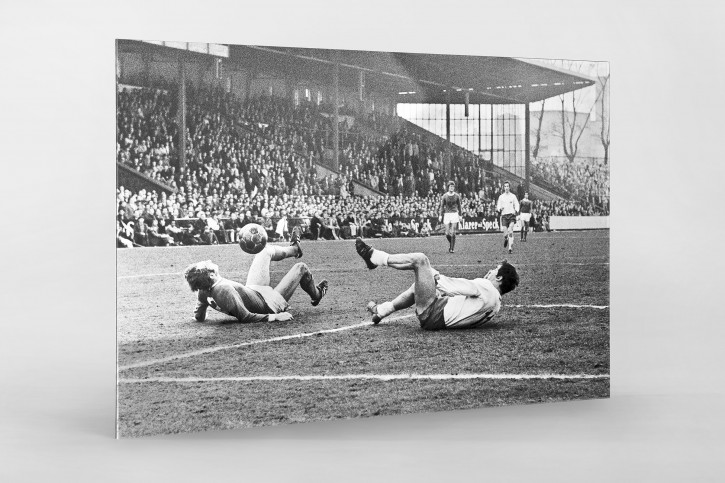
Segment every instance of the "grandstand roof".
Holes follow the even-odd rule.
[[[329,70],[322,67],[326,65],[331,69],[338,58],[341,65],[340,74],[342,83],[357,86],[359,71],[365,72],[365,87],[389,93],[396,93],[398,102],[444,104],[449,98],[451,103],[464,103],[466,91],[471,104],[518,104],[538,101],[595,84],[595,80],[585,76],[527,60],[507,57],[362,51],[231,45],[230,58],[244,62],[270,63],[277,69],[284,70],[293,75],[311,78],[324,78],[329,82]]]
[[[239,45],[229,44],[229,62],[250,66],[258,65],[263,72],[267,67],[293,78],[318,81],[329,85],[334,62],[340,60],[340,83],[354,89],[358,85],[360,72],[365,72],[364,81],[366,89],[394,96],[396,102],[445,104],[449,99],[452,104],[464,104],[467,91],[470,104],[519,104],[539,101],[595,84],[594,79],[530,60],[506,57],[364,51]],[[149,51],[169,49],[168,47],[130,40],[120,40],[119,45],[123,51]],[[184,52],[188,58],[205,56],[194,51]]]

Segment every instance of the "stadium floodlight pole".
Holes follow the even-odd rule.
[[[490,154],[491,166],[494,167],[494,131],[495,127],[494,118],[494,108],[493,104],[490,104],[490,125],[491,139]]]
[[[450,105],[451,103],[450,88],[446,90],[446,139],[450,144]]]
[[[339,158],[339,79],[340,71],[339,52],[335,52],[335,61],[333,71],[334,99],[333,114],[334,118],[333,127],[333,169],[338,170]]]
[[[446,161],[448,176],[451,180],[453,172],[451,146],[451,117],[450,113],[451,101],[451,95],[450,93],[451,89],[450,87],[446,89],[446,138],[447,142],[446,149]]]
[[[180,53],[178,58],[179,62],[178,79],[179,88],[178,93],[178,119],[179,139],[178,143],[179,163],[179,169],[182,170],[186,168],[186,97],[185,80],[186,76],[185,67],[185,59],[183,53]]]
[[[525,182],[524,184],[526,192],[529,192],[530,188],[531,165],[530,156],[530,104],[527,102],[525,105],[525,131],[524,135],[525,143]]]
[[[479,102],[478,107],[478,153],[480,159],[482,151],[481,134],[481,105]]]

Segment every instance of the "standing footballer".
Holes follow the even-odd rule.
[[[520,202],[520,210],[521,232],[521,241],[523,242],[527,241],[527,237],[531,218],[531,214],[532,202],[529,198],[529,193],[525,191],[523,199]]]
[[[454,253],[456,237],[456,230],[460,219],[459,214],[461,211],[461,199],[459,194],[455,192],[455,181],[449,181],[448,186],[448,191],[444,193],[441,199],[439,221],[442,221],[445,227],[446,237],[449,243],[449,253]]]
[[[508,247],[509,253],[512,253],[513,245],[513,228],[516,221],[516,217],[520,207],[517,197],[510,190],[510,185],[508,181],[503,184],[504,191],[499,197],[497,201],[497,211],[499,211],[501,216],[501,228],[504,235],[504,248]]]

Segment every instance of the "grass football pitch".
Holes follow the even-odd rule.
[[[609,397],[609,235],[608,231],[530,233],[527,243],[520,243],[516,235],[513,255],[503,248],[501,234],[458,236],[456,253],[448,254],[445,237],[371,240],[371,245],[390,252],[426,252],[433,266],[448,276],[471,278],[482,276],[504,257],[520,272],[520,287],[503,297],[503,310],[480,329],[428,332],[421,330],[412,308],[396,313],[374,327],[365,308],[367,300],[388,301],[411,285],[413,273],[382,267],[369,271],[355,252],[353,241],[303,241],[304,258],[317,280],[328,279],[331,289],[318,307],[311,307],[309,297],[299,288],[291,300],[292,321],[246,324],[210,309],[205,323],[194,322],[195,294],[191,293],[181,274],[189,263],[210,259],[219,265],[222,276],[244,282],[252,258],[234,245],[117,250],[118,433],[125,437],[418,412]],[[297,259],[272,262],[272,285],[276,284]]]

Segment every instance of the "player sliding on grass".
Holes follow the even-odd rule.
[[[431,267],[428,257],[422,253],[391,254],[372,248],[357,237],[356,242],[356,250],[366,263],[369,269],[373,269],[380,265],[384,265],[400,270],[413,270],[415,274],[415,283],[407,290],[391,301],[377,305],[373,302],[368,303],[368,309],[373,315],[373,321],[376,325],[383,318],[396,311],[415,305],[416,311],[421,327],[425,330],[439,330],[449,328],[469,328],[478,327],[486,323],[498,313],[501,307],[501,296],[517,287],[519,278],[515,268],[505,260],[483,277],[471,280],[460,278],[452,278],[441,275]]]
[[[301,258],[302,252],[297,239],[293,239],[290,247],[267,245],[260,253],[256,254],[251,265],[245,285],[219,276],[218,266],[209,260],[193,264],[186,269],[184,275],[191,290],[198,293],[198,301],[195,311],[195,319],[200,322],[205,320],[207,307],[211,307],[221,312],[235,317],[242,323],[269,321],[288,321],[294,317],[287,311],[289,307],[288,302],[298,285],[311,297],[312,305],[317,306],[328,290],[328,283],[325,279],[316,285],[312,275],[306,264],[297,262],[275,288],[270,287],[270,262],[292,257]]]

